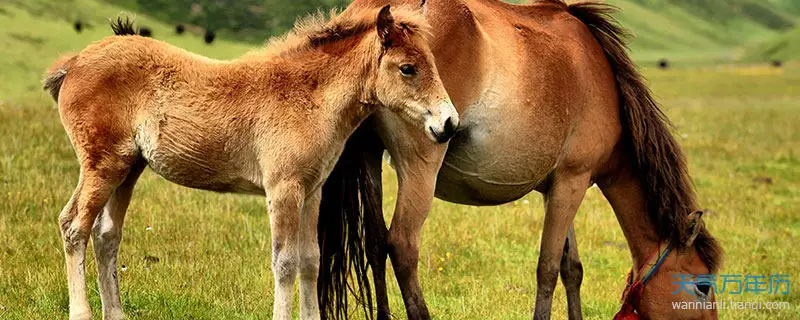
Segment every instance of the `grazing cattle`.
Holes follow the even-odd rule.
[[[144,26],[139,28],[138,33],[140,36],[147,37],[152,37],[152,30],[149,28]]]
[[[204,39],[205,43],[210,44],[215,40],[215,32],[211,30],[206,30],[204,35]]]
[[[74,30],[78,33],[82,32],[83,26],[83,25],[82,21],[78,20],[76,20],[73,24],[73,26]]]
[[[181,35],[185,32],[185,28],[183,24],[178,24],[175,29],[176,34]]]
[[[666,59],[660,59],[658,63],[658,67],[661,69],[668,69],[670,66],[669,61]]]

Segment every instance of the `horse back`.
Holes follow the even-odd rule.
[[[155,172],[168,180],[189,187],[226,192],[262,193],[252,142],[250,129],[254,124],[256,104],[252,104],[250,109],[239,107],[244,104],[237,96],[229,96],[229,101],[218,96],[237,89],[237,85],[224,79],[241,76],[219,72],[229,65],[194,55],[165,43],[137,36],[114,36],[91,44],[72,59],[61,86],[58,101],[63,124],[82,162],[100,165],[109,159],[118,159],[121,163],[142,157]]]

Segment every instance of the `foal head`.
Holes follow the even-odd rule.
[[[386,107],[421,128],[429,138],[440,143],[448,141],[454,134],[459,122],[459,116],[444,87],[434,63],[434,58],[427,41],[426,26],[401,20],[396,21],[387,5],[379,11],[376,23],[377,42],[380,52],[377,65],[372,76],[373,96],[379,106]]]

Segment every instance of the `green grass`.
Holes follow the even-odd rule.
[[[675,125],[690,162],[690,168],[702,206],[713,211],[705,220],[728,253],[722,273],[766,274],[779,273],[800,274],[800,255],[794,246],[800,239],[800,90],[800,65],[791,63],[782,69],[757,66],[679,68],[667,71],[644,69],[653,89]],[[41,71],[62,52],[76,51],[110,33],[101,18],[95,21],[95,28],[81,34],[73,33],[67,14],[117,15],[118,8],[86,0],[76,0],[71,5],[15,4],[0,6],[0,46],[0,188],[0,307],[0,319],[66,318],[68,305],[64,265],[56,219],[78,180],[78,164],[51,100],[40,88]],[[253,319],[270,317],[272,305],[269,226],[263,198],[218,194],[177,187],[147,171],[140,180],[127,219],[119,262],[127,268],[119,273],[125,310],[132,319]],[[515,202],[498,207],[470,207],[435,201],[424,230],[420,268],[421,280],[431,312],[439,319],[529,319],[535,293],[535,266],[543,218],[542,200],[536,193]],[[580,252],[584,263],[583,309],[586,319],[608,319],[616,311],[630,261],[624,238],[609,205],[596,188],[590,189],[575,220]],[[207,47],[196,37],[172,37],[168,26],[139,16],[153,28],[157,37],[205,55],[221,58],[235,57],[251,47],[223,41]],[[757,311],[722,311],[722,319],[798,319],[800,294],[795,288],[789,296],[749,295],[720,297],[744,301],[790,301],[794,309],[781,312]],[[92,250],[88,250],[87,269],[91,304],[98,318],[100,307]],[[390,217],[396,194],[396,177],[387,169],[384,209]],[[398,318],[403,318],[402,299],[390,272],[390,302]],[[554,303],[554,319],[564,319],[566,305],[562,287],[558,286]],[[147,262],[147,257],[157,257],[160,262]]]

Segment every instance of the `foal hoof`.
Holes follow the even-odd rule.
[[[91,320],[92,318],[92,314],[90,310],[86,310],[86,311],[77,312],[73,313],[71,311],[69,319],[72,320]]]

